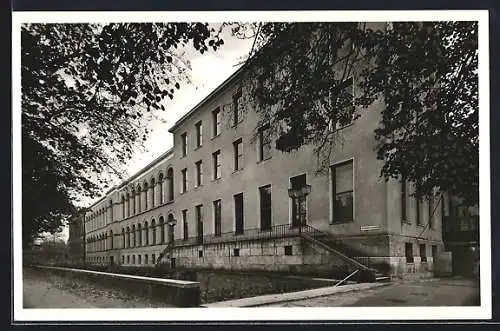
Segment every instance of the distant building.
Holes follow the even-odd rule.
[[[80,263],[84,262],[84,254],[85,250],[84,243],[84,238],[85,234],[84,227],[84,222],[85,212],[80,213],[75,215],[69,219],[69,227],[68,250],[69,260],[73,263]]]
[[[258,114],[242,103],[241,95],[245,87],[240,84],[243,67],[225,81],[199,104],[185,115],[169,130],[174,135],[174,147],[93,204],[85,216],[86,262],[98,264],[119,264],[127,266],[153,266],[157,263],[168,263],[173,267],[281,271],[296,273],[327,273],[340,271],[366,270],[395,276],[416,275],[432,275],[434,260],[443,249],[442,230],[442,210],[439,199],[417,200],[412,195],[414,184],[393,180],[385,181],[379,177],[381,162],[376,158],[374,132],[377,127],[384,104],[378,101],[361,114],[360,118],[339,130],[346,142],[331,155],[328,174],[317,174],[312,145],[293,153],[282,153],[276,149],[266,126],[258,127]],[[309,194],[305,197],[290,197],[302,191]]]

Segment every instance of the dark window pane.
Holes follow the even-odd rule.
[[[405,250],[406,262],[409,263],[413,263],[414,260],[413,255],[413,244],[411,243],[405,243]]]
[[[217,200],[213,202],[214,212],[214,217],[215,231],[215,235],[217,236],[221,235],[221,200]]]
[[[244,220],[243,199],[243,193],[239,193],[241,194],[237,194],[234,196],[235,210],[235,230],[236,234],[242,234],[244,230]]]
[[[260,196],[260,211],[261,225],[261,229],[264,230],[270,229],[272,224],[271,217],[271,185],[268,185],[263,187],[259,188]]]

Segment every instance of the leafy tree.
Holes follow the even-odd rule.
[[[182,50],[191,47],[202,54],[211,50],[215,51],[224,43],[220,36],[220,29],[200,23],[144,24],[133,23],[129,24],[25,24],[21,31],[22,73],[23,219],[23,231],[24,245],[40,231],[52,230],[60,225],[54,220],[60,215],[74,212],[71,199],[83,194],[93,197],[106,187],[113,177],[121,175],[121,164],[131,157],[135,146],[139,146],[149,133],[144,122],[155,117],[160,110],[165,110],[165,100],[172,99],[182,84],[189,83],[189,63],[184,60]],[[102,177],[106,173],[114,174],[108,177]]]
[[[308,144],[314,145],[319,162],[318,171],[326,170],[331,156],[342,137],[342,127],[359,117],[364,109],[381,99],[385,104],[380,123],[374,133],[377,143],[377,157],[384,162],[380,173],[385,179],[402,177],[417,184],[416,196],[433,195],[436,187],[462,198],[465,204],[472,205],[478,202],[478,143],[477,22],[417,22],[384,24],[378,28],[356,23],[265,23],[242,28],[236,24],[232,26],[233,34],[239,37],[252,36],[256,42],[249,56],[249,69],[246,76],[247,97],[259,114],[262,123],[269,123],[276,137],[276,148],[284,152],[290,152]]]

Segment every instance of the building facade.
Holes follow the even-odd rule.
[[[351,270],[366,267],[392,275],[432,275],[433,261],[443,249],[442,219],[448,208],[441,199],[417,200],[411,195],[414,189],[411,183],[392,180],[386,181],[379,176],[382,163],[376,158],[374,132],[385,104],[378,100],[355,121],[339,130],[342,141],[331,156],[328,173],[318,173],[313,146],[305,146],[296,152],[284,153],[274,149],[274,138],[265,126],[260,128],[258,114],[242,102],[245,89],[241,84],[241,68],[198,105],[184,116],[169,130],[174,138],[174,147],[93,204],[85,217],[86,262],[98,264],[119,264],[127,266],[153,266],[157,263],[168,263],[172,267],[283,271],[301,273],[328,272],[334,269]],[[290,198],[290,189],[297,192],[306,187],[307,197]]]

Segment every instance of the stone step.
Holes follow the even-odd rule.
[[[392,279],[388,276],[378,276],[375,278],[375,282],[386,282],[391,280]]]

